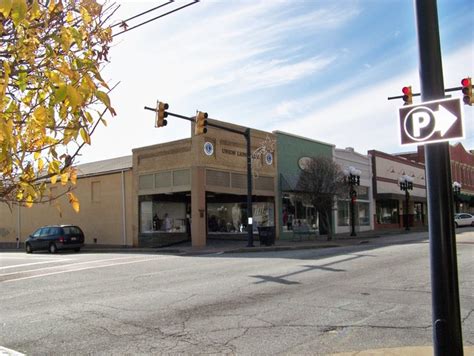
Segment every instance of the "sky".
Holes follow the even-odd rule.
[[[411,85],[414,93],[420,92],[418,69],[418,51],[413,3],[409,0],[202,0],[196,4],[115,37],[110,50],[109,63],[104,67],[102,75],[112,85],[119,84],[110,94],[112,104],[118,115],[108,119],[108,126],[99,128],[93,135],[91,145],[84,148],[77,164],[133,154],[132,149],[190,137],[190,123],[170,116],[166,127],[154,128],[154,112],[144,110],[144,106],[154,107],[157,100],[168,103],[170,112],[192,117],[197,110],[206,111],[211,118],[270,132],[277,130],[332,144],[339,148],[353,147],[359,154],[374,149],[389,153],[416,151],[416,146],[400,146],[398,110],[403,104],[402,100],[386,100],[390,96],[402,95],[402,86]],[[462,78],[474,75],[474,0],[438,0],[438,10],[444,82],[445,88],[459,87]],[[123,20],[166,2],[160,1],[118,1],[119,7],[111,22]],[[465,139],[450,142],[461,142],[466,149],[474,149],[474,108],[463,104]],[[193,1],[176,0],[171,4],[127,24],[131,26]],[[452,97],[461,97],[461,92],[453,92]],[[414,97],[415,104],[421,100]]]

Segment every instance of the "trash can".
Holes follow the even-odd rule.
[[[260,245],[270,246],[275,244],[275,226],[260,226],[262,227],[258,227],[258,229]]]

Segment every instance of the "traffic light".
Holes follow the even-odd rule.
[[[204,112],[197,111],[195,119],[195,135],[198,135],[207,133],[207,122],[208,114]]]
[[[474,104],[474,99],[472,91],[472,82],[470,77],[469,77],[462,79],[461,83],[462,85],[463,100],[465,104],[470,105]]]
[[[404,95],[403,97],[404,103],[404,105],[411,105],[413,101],[412,100],[412,90],[411,86],[407,86],[402,88],[402,91]]]
[[[164,119],[168,116],[168,115],[166,111],[169,107],[170,106],[166,103],[162,103],[164,102],[157,101],[156,112],[155,127],[162,127],[167,125],[167,120]]]

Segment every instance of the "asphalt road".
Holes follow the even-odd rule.
[[[151,254],[83,253],[36,253],[31,255],[15,252],[0,252],[0,346],[28,354],[145,354],[164,353],[321,354],[391,347],[432,345],[429,257],[428,243],[421,233],[375,239],[364,245],[327,249],[196,256],[182,256]],[[457,243],[464,346],[474,346],[474,228],[458,229]]]

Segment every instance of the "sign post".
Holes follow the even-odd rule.
[[[425,144],[425,155],[428,201],[432,300],[433,345],[435,356],[448,355],[458,356],[463,354],[456,249],[454,223],[453,218],[454,214],[449,149],[449,143],[445,142]],[[414,0],[419,53],[419,71],[422,97],[422,101],[438,100],[444,98],[444,87],[436,0]],[[426,141],[435,134],[438,109],[431,112],[424,110],[411,113],[411,127],[407,122],[407,129],[411,134],[413,139],[429,136]],[[445,131],[444,127],[437,131]]]

